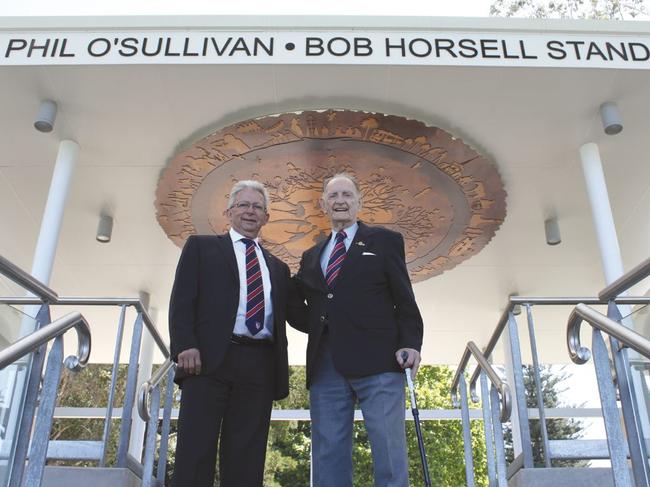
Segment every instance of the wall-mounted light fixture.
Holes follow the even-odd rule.
[[[558,222],[556,217],[553,217],[546,219],[544,223],[545,229],[546,243],[552,246],[561,243],[561,236]]]
[[[607,135],[615,135],[620,133],[623,129],[622,120],[616,103],[612,102],[605,102],[600,107],[600,114],[604,130]]]
[[[34,125],[35,129],[41,132],[47,133],[52,131],[53,129],[57,112],[57,104],[51,100],[46,100],[41,103]]]
[[[101,213],[97,230],[96,239],[99,242],[103,243],[107,243],[111,241],[113,225],[113,217],[105,213]]]

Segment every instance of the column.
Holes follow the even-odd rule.
[[[44,283],[49,284],[60,233],[63,215],[71,181],[79,150],[79,145],[71,140],[62,140],[60,144],[46,204],[42,220],[31,272],[34,277]]]
[[[143,332],[140,353],[140,361],[138,370],[137,385],[138,395],[141,385],[151,377],[152,373],[153,355],[155,342],[151,334],[145,326]],[[133,410],[131,433],[128,452],[137,460],[142,461],[143,453],[143,448],[147,423],[140,418],[137,408],[137,401]],[[149,314],[155,323],[157,310],[151,307]],[[148,305],[148,296],[146,302]]]
[[[605,279],[607,285],[619,278],[624,272],[618,240],[610,203],[600,156],[597,144],[593,143],[587,143],[580,147],[580,153],[584,175],[592,212],[592,216],[597,237]]]

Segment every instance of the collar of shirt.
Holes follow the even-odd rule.
[[[346,234],[346,239],[345,237],[344,242],[347,252],[355,236],[358,229],[358,221],[349,226],[343,229]],[[333,246],[335,241],[337,233],[339,233],[332,230],[332,234],[330,242]]]
[[[234,244],[236,242],[241,242],[242,239],[249,238],[241,234],[232,228],[230,228],[229,233],[230,236]],[[258,248],[260,247],[259,244],[259,236],[258,238],[252,239],[255,243]]]
[[[325,246],[322,252],[320,259],[321,268],[324,276],[326,274],[325,270],[326,270],[330,256],[335,244],[336,235],[338,232],[333,231],[330,239]],[[349,249],[358,229],[358,223],[356,222],[343,230],[346,232],[346,237],[344,240],[344,244],[346,248],[346,252]]]

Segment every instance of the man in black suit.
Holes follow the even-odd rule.
[[[172,357],[178,362],[177,381],[182,389],[173,485],[177,487],[205,487],[213,485],[218,441],[220,484],[227,487],[262,487],[267,439],[273,400],[288,396],[288,369],[285,321],[290,282],[289,268],[284,263],[259,246],[257,239],[260,229],[268,220],[268,193],[262,184],[256,181],[239,181],[232,189],[226,214],[232,224],[229,233],[216,236],[189,236],[180,257],[170,303],[169,319]]]
[[[401,234],[381,227],[370,227],[356,220],[362,204],[360,191],[354,179],[347,174],[338,174],[325,182],[322,207],[329,217],[332,228],[332,236],[304,253],[295,280],[307,302],[309,314],[309,336],[307,354],[307,385],[310,390],[310,405],[312,424],[312,462],[313,487],[352,487],[352,430],[355,402],[360,403],[372,450],[375,487],[408,487],[408,466],[405,432],[405,385],[401,367],[411,367],[414,376],[419,365],[423,330],[422,319],[415,301],[405,262],[404,242]],[[401,359],[403,351],[409,356],[406,360]]]

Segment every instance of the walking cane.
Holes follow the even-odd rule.
[[[416,400],[413,381],[411,375],[411,368],[404,368],[410,396],[411,409],[414,419],[414,421],[419,448],[424,478],[426,487],[431,487],[431,486],[425,449],[419,419],[419,413]],[[408,360],[408,353],[403,350],[401,357],[404,363]]]

